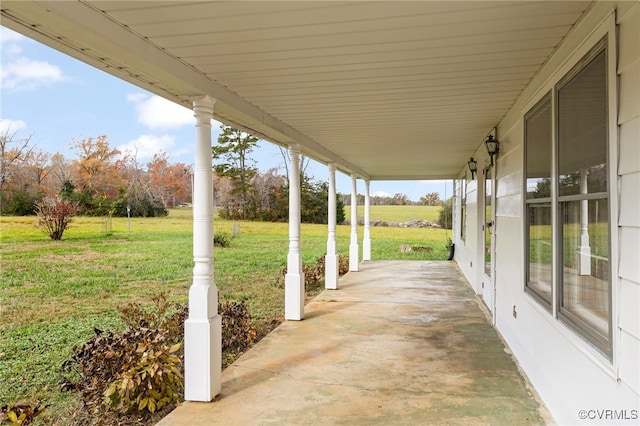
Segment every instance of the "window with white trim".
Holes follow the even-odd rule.
[[[611,356],[611,285],[609,215],[608,102],[607,50],[605,37],[555,86],[553,93],[545,96],[524,116],[526,198],[525,202],[526,238],[526,291],[550,310],[555,309],[558,318],[607,355]],[[554,282],[553,265],[557,268]]]
[[[526,247],[528,263],[526,282],[526,288],[550,310],[552,305],[552,258],[554,253],[552,239],[551,171],[552,134],[551,95],[547,94],[525,117],[526,187],[525,214],[527,238],[529,243]]]

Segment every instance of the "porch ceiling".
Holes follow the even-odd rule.
[[[336,161],[340,169],[374,180],[453,178],[493,127],[497,125],[524,88],[592,2],[570,1],[456,2],[284,2],[88,1],[73,2],[4,0],[1,5],[2,24],[159,95],[190,107],[192,97],[206,93],[218,99],[215,116],[220,120],[247,129],[278,144],[301,143],[303,152],[321,161]]]

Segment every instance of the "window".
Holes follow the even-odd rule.
[[[552,305],[552,262],[553,250],[552,237],[551,172],[552,132],[551,97],[549,93],[525,116],[526,188],[526,206],[525,211],[526,229],[529,243],[526,248],[528,263],[526,282],[526,288],[537,297],[550,309]]]
[[[460,180],[461,190],[461,218],[460,235],[460,239],[466,242],[466,225],[467,219],[466,214],[467,210],[466,205],[466,193],[467,189],[466,180],[466,173],[464,178]]]
[[[605,38],[573,68],[555,87],[553,103],[550,93],[542,99],[524,116],[526,196],[525,204],[526,266],[526,291],[550,310],[555,309],[558,318],[583,336],[607,355],[611,355],[611,282],[609,249],[610,245],[609,230],[608,137],[607,51]],[[557,270],[555,282],[553,271],[554,259]]]
[[[561,257],[559,279],[559,313],[561,318],[587,335],[600,347],[606,349],[610,334],[609,221],[608,171],[606,50],[601,42],[557,87],[558,162],[559,250]]]
[[[490,164],[484,170],[485,183],[484,196],[485,213],[484,218],[485,225],[484,228],[485,232],[484,243],[485,262],[484,260],[484,272],[488,277],[492,277],[492,266],[491,253],[493,225],[492,217],[492,200],[493,180],[492,176],[493,172],[493,168]]]

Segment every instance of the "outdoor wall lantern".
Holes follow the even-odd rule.
[[[467,164],[472,176],[472,180],[475,179],[475,175],[477,171],[477,161],[472,157],[471,157]]]
[[[485,141],[485,145],[488,153],[490,157],[491,165],[492,167],[494,164],[494,156],[498,156],[497,155],[499,151],[499,141],[494,139],[493,135],[489,135],[487,139]]]

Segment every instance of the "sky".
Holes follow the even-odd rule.
[[[111,147],[124,151],[136,152],[139,164],[147,164],[154,154],[163,151],[168,154],[170,162],[192,164],[194,159],[195,122],[191,110],[166,100],[8,29],[0,26],[0,131],[4,133],[8,126],[19,138],[32,135],[31,144],[48,153],[61,152],[66,158],[74,158],[75,153],[69,148],[71,141],[106,135]],[[429,192],[439,192],[441,200],[451,196],[452,183],[443,181],[371,181],[370,188],[372,195],[406,194],[413,202]],[[256,166],[263,171],[284,164],[279,147],[266,141],[260,141],[259,146],[250,156],[256,160]],[[326,165],[313,161],[307,171],[317,180],[328,180],[328,171]],[[351,193],[351,180],[349,176],[339,172],[336,174],[337,192]],[[212,141],[216,141],[220,132],[219,123],[214,121],[212,125]],[[358,192],[363,193],[366,185],[358,179]]]

